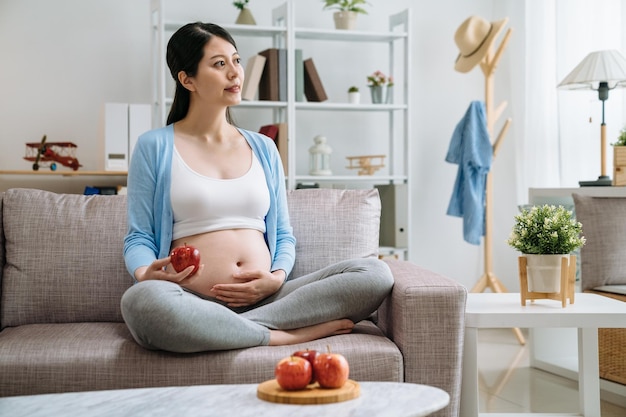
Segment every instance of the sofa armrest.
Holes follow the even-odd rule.
[[[393,274],[395,282],[391,295],[384,301],[378,311],[378,326],[398,347],[403,355],[405,370],[405,382],[419,383],[439,387],[450,394],[450,405],[435,415],[440,416],[457,416],[459,409],[463,346],[467,292],[466,288],[455,281],[422,268],[410,262],[390,260],[387,262]]]

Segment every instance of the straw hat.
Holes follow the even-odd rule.
[[[481,17],[475,16],[471,16],[463,22],[456,32],[454,38],[456,44],[459,49],[460,53],[455,63],[455,70],[463,73],[468,72],[478,64],[484,57],[496,38],[508,21],[507,18],[491,23]]]

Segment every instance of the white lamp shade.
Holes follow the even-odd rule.
[[[604,50],[590,53],[565,77],[558,86],[558,88],[565,89],[588,89],[597,90],[599,82],[607,82],[610,89],[617,87],[626,87],[626,58],[617,50]]]

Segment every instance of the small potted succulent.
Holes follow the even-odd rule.
[[[367,14],[367,11],[362,6],[368,4],[366,0],[321,0],[325,3],[323,9],[338,10],[333,14],[336,29],[344,29],[353,30],[356,25],[356,19],[358,14]]]
[[[237,19],[235,24],[241,24],[256,25],[256,22],[250,10],[246,7],[250,0],[241,0],[239,1],[234,1],[233,4],[240,11]]]
[[[585,245],[585,238],[581,235],[582,229],[582,224],[574,219],[571,211],[562,206],[548,205],[523,208],[521,213],[515,216],[515,223],[507,242],[512,247],[522,253],[527,259],[528,290],[536,292],[556,293],[560,291],[561,258],[565,257],[569,258],[570,253]]]
[[[358,104],[360,101],[360,95],[359,88],[355,86],[351,86],[348,90],[348,95],[349,103],[354,104]]]

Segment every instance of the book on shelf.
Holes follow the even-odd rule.
[[[275,142],[277,141],[278,135],[278,125],[276,124],[271,124],[269,125],[265,125],[260,128],[259,133],[263,134],[271,139]]]
[[[278,85],[279,101],[287,101],[287,50],[283,48],[278,49]]]
[[[287,123],[278,123],[278,134],[276,142],[279,152],[284,170],[285,175],[287,175],[288,169],[288,138]]]
[[[118,195],[119,186],[86,186],[83,195]]]
[[[244,81],[242,89],[242,100],[246,100],[250,101],[254,100],[257,95],[264,67],[265,67],[266,57],[258,54],[249,58],[248,62],[246,64]]]
[[[286,176],[288,168],[288,140],[287,123],[276,123],[274,124],[264,125],[259,129],[259,133],[263,134],[273,140],[277,147],[282,163],[284,170]]]
[[[307,100],[311,102],[321,102],[327,100],[327,96],[324,88],[312,58],[309,58],[303,61],[304,65],[304,90]]]
[[[266,60],[259,84],[259,100],[280,101],[287,101],[288,68],[287,61],[287,50],[282,48],[270,48],[260,52],[259,55],[264,56]]]
[[[301,49],[296,49],[295,52],[295,100],[298,102],[303,102],[305,98],[304,95],[304,67],[302,51]]]
[[[259,84],[258,94],[259,92],[259,100],[279,101],[279,67],[278,48],[270,48],[258,53],[266,59]]]

